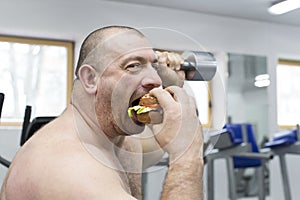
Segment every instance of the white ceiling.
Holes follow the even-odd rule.
[[[287,25],[300,26],[300,9],[298,9],[282,15],[277,15],[277,16],[269,14],[267,10],[270,5],[277,0],[150,0],[113,0],[113,1],[129,3],[137,4],[152,5],[150,6],[165,7],[175,9],[185,10],[204,13],[230,17],[261,21],[283,24]]]

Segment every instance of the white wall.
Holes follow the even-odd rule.
[[[0,14],[0,34],[72,40],[76,45],[76,57],[81,42],[86,35],[93,30],[102,26],[115,24],[128,25],[140,28],[145,27],[160,27],[177,30],[186,34],[198,42],[207,49],[217,52],[228,52],[249,54],[267,56],[268,62],[268,71],[271,76],[272,83],[268,89],[268,107],[269,105],[268,118],[269,131],[273,132],[277,129],[276,122],[276,76],[276,65],[278,56],[283,56],[292,58],[300,55],[300,27],[287,26],[275,24],[216,16],[159,8],[124,4],[113,2],[96,0],[68,1],[55,0],[49,1],[29,0],[25,1],[17,0],[1,1]],[[0,133],[1,145],[0,149],[2,154],[4,149],[14,155],[18,142],[18,131],[12,133],[13,137],[11,138],[7,136],[7,132],[2,130]],[[157,37],[156,40],[157,44],[174,49],[186,48],[194,49],[193,44],[173,43],[162,40]],[[272,183],[272,199],[283,199],[282,190],[277,177]],[[214,104],[214,114],[218,113],[223,115],[225,111],[225,100],[220,96]],[[294,156],[288,160],[294,174],[297,178],[299,174],[295,167],[300,164]],[[292,189],[294,197],[300,196],[300,191],[296,191],[297,180],[291,180]],[[224,88],[214,88],[213,95],[224,93]],[[276,162],[272,163],[271,170],[274,169],[273,173],[279,173]],[[5,141],[16,142],[11,147],[3,144],[10,144]],[[1,168],[1,174],[5,174],[5,169]],[[217,82],[222,83],[222,78]]]

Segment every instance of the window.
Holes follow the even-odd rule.
[[[38,39],[14,37],[0,36],[0,92],[4,93],[5,97],[2,114],[1,125],[21,125],[23,118],[26,105],[32,106],[32,117],[41,116],[58,116],[65,108],[70,99],[72,80],[73,82],[73,43],[65,41],[58,41]]]
[[[277,68],[277,113],[278,125],[283,128],[291,128],[300,123],[300,78],[299,80],[300,74],[300,61],[284,60],[279,60]]]
[[[210,86],[210,82],[198,81],[186,81],[186,82],[191,89],[192,96],[195,98],[199,116],[199,119],[204,128],[210,128],[211,126],[211,109]]]

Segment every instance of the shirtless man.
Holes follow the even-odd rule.
[[[128,27],[114,26],[100,29],[90,34],[82,45],[76,72],[77,77],[74,83],[71,103],[61,116],[45,126],[34,135],[17,153],[9,169],[1,191],[1,200],[63,200],[70,199],[75,200],[124,199],[142,199],[141,189],[142,151],[141,138],[137,137],[146,127],[127,115],[127,110],[133,102],[148,92],[157,97],[164,113],[164,118],[161,124],[150,125],[155,139],[161,148],[169,154],[169,166],[164,185],[161,199],[202,199],[203,145],[201,125],[196,115],[193,99],[187,95],[183,88],[176,86],[164,87],[160,86],[169,86],[162,77],[172,80],[172,74],[165,70],[166,63],[176,68],[179,62],[162,55],[157,59],[149,42],[139,31]],[[174,78],[173,85],[180,85],[183,80]]]

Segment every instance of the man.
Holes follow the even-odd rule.
[[[81,47],[80,56],[77,67],[71,103],[62,115],[36,133],[20,150],[16,155],[9,170],[1,191],[1,200],[61,200],[69,199],[76,200],[89,199],[142,199],[141,189],[142,151],[141,138],[136,136],[144,130],[145,126],[127,115],[127,109],[144,94],[149,93],[156,97],[163,110],[163,123],[149,125],[154,135],[155,139],[161,148],[169,154],[169,164],[161,199],[202,199],[202,182],[203,158],[202,147],[203,143],[201,126],[196,114],[193,100],[181,87],[168,85],[177,85],[182,86],[183,80],[174,71],[167,68],[167,64],[173,69],[179,68],[178,57],[167,55],[163,52],[157,59],[147,39],[138,31],[129,27],[113,26],[96,30],[88,36]]]

